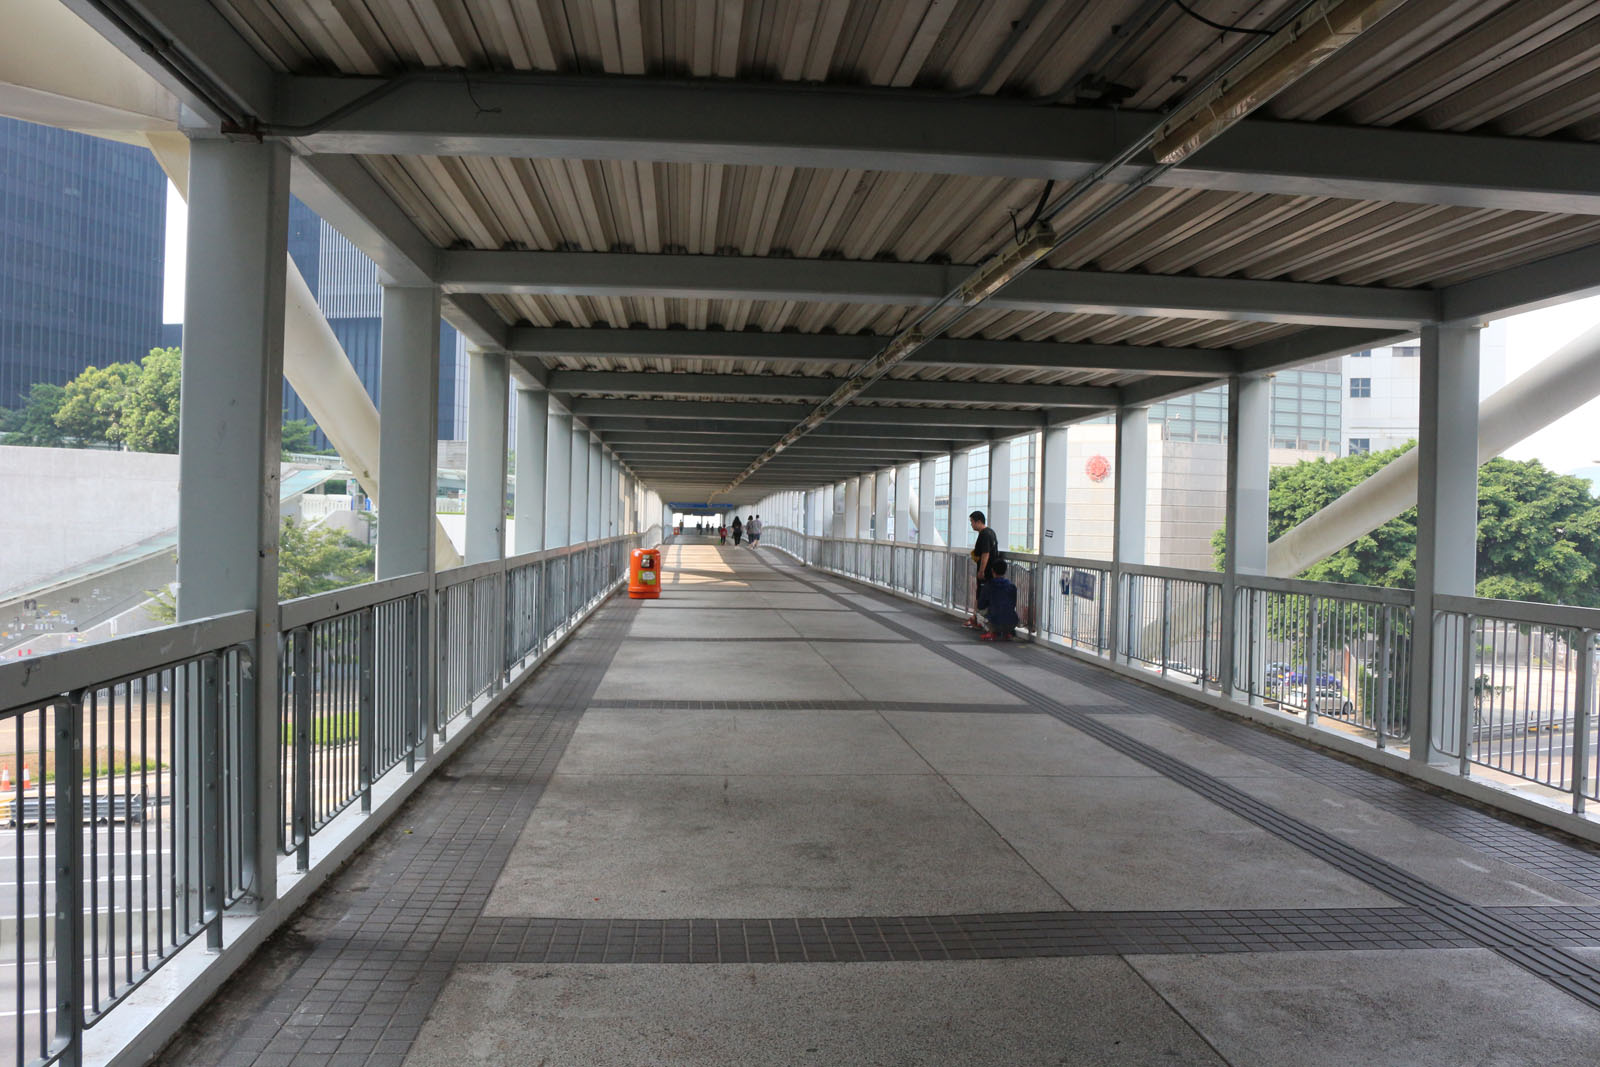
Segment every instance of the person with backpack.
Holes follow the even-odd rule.
[[[970,526],[977,534],[971,556],[976,565],[974,611],[963,624],[969,628],[982,629],[977,614],[986,610],[988,606],[988,583],[993,577],[993,567],[1001,558],[995,533],[986,523],[983,511],[975,510],[969,516]]]
[[[735,514],[731,526],[734,546],[736,547],[741,543],[741,539],[743,535],[743,525],[739,517]]]

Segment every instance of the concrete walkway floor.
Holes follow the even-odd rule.
[[[690,544],[668,548],[661,601],[613,600],[202,1015],[161,1062],[236,1065],[422,1065],[875,1064],[1593,1065],[1600,1056],[1600,856],[1030,645],[986,646],[945,616],[803,568],[775,551]]]

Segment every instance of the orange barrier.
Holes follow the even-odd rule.
[[[629,574],[629,597],[636,599],[652,599],[660,597],[660,580],[661,558],[659,549],[635,549],[631,551]]]

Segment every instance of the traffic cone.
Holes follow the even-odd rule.
[[[22,788],[26,790],[31,788],[31,773],[29,768],[25,763],[22,773]]]
[[[8,767],[0,767],[0,794],[10,790],[11,786],[11,781],[10,772]]]

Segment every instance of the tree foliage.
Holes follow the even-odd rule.
[[[285,519],[280,529],[278,561],[278,599],[283,601],[372,581],[374,570],[374,551],[341,531],[324,526],[311,527],[292,519]],[[176,621],[176,602],[169,590],[148,591],[152,600],[147,609],[153,618],[163,622]]]
[[[1495,458],[1479,467],[1479,508],[1476,592],[1482,597],[1600,606],[1600,506],[1584,479],[1554,473],[1537,460],[1517,461]],[[1268,536],[1275,539],[1319,511],[1415,445],[1410,443],[1398,449],[1331,460],[1306,461],[1270,472]],[[1300,577],[1313,580],[1410,588],[1415,582],[1417,511],[1414,506],[1306,570]],[[1223,540],[1220,530],[1213,540],[1220,566]]]
[[[281,436],[281,448],[284,453],[312,453],[312,434],[315,428],[308,420],[287,420],[282,423]]]
[[[116,440],[114,434],[128,399],[134,381],[140,374],[140,365],[132,363],[116,363],[103,367],[88,367],[66,385],[63,402],[55,417],[55,421],[65,435],[82,444],[99,444]]]
[[[288,518],[280,530],[279,550],[278,591],[281,601],[371,581],[374,567],[374,551],[341,531],[324,526],[312,527]]]
[[[107,437],[131,450],[145,452],[177,453],[179,446],[179,431],[181,364],[181,352],[178,348],[152,349],[142,362],[139,373],[130,383],[115,424]]]
[[[54,418],[62,404],[65,392],[63,387],[47,383],[35,383],[31,388],[24,406],[13,410],[0,410],[0,443],[19,446],[60,447],[65,443],[64,436]]]

